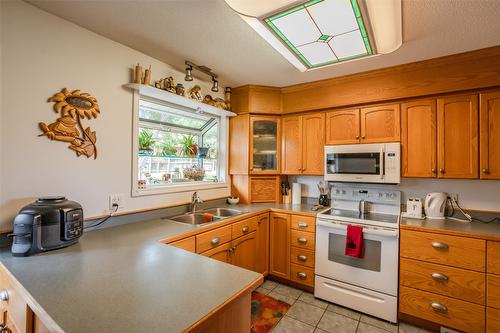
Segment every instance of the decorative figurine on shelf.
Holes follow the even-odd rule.
[[[54,102],[53,110],[61,115],[56,121],[48,125],[43,122],[39,122],[39,127],[43,133],[38,136],[47,136],[50,140],[54,140],[71,143],[68,147],[76,152],[77,156],[85,155],[88,158],[93,156],[95,160],[97,156],[96,137],[96,132],[91,130],[90,127],[84,128],[81,119],[85,118],[89,119],[96,118],[100,110],[97,100],[88,93],[83,93],[78,90],[70,91],[65,88],[48,99],[48,102]]]
[[[146,187],[146,180],[138,180],[138,189],[145,189]]]
[[[163,79],[159,79],[161,80],[154,81],[154,86],[159,89],[163,89]]]
[[[189,97],[192,99],[199,100],[197,101],[202,101],[203,99],[201,92],[201,88],[199,85],[195,85],[194,87],[190,89],[189,93]]]
[[[175,87],[174,80],[172,76],[167,77],[169,78],[164,79],[163,85],[163,89],[168,91],[172,93],[174,93],[176,92]]]
[[[226,110],[230,110],[231,108],[231,88],[226,86],[224,96],[226,106],[225,107]]]
[[[148,69],[146,69],[142,80],[142,84],[146,85],[150,85],[151,75],[151,64]]]
[[[139,85],[142,81],[143,72],[142,71],[142,67],[139,63],[135,66],[135,70],[134,83],[139,83]]]
[[[214,102],[214,106],[218,108],[225,109],[223,110],[228,110],[226,102],[221,98],[215,98]]]
[[[203,98],[202,103],[203,103],[213,106],[215,105],[215,101],[213,99],[211,95],[208,94]]]
[[[176,94],[181,96],[185,96],[185,89],[183,85],[184,84],[178,83],[175,88],[175,92]]]

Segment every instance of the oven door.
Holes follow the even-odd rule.
[[[363,259],[344,255],[347,228],[347,224],[360,225],[353,223],[349,223],[326,219],[317,219],[316,240],[316,259],[315,274],[321,276],[394,296],[397,296],[398,277],[399,235],[398,229],[381,228],[363,225],[363,232],[365,251]]]
[[[384,166],[385,158],[385,144],[365,144],[363,145],[325,146],[325,180],[332,181],[361,182],[366,182],[383,183],[385,172]]]

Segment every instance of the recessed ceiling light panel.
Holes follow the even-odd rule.
[[[247,23],[283,56],[299,70],[304,71],[324,66],[381,54],[393,52],[402,45],[401,0],[311,0],[307,1],[287,0],[225,0],[240,16]]]
[[[359,6],[356,0],[312,0],[277,13],[263,20],[269,27],[282,41],[303,63],[308,68],[315,68],[347,60],[369,56],[373,54],[373,50]]]

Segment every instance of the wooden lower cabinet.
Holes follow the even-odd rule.
[[[240,237],[232,241],[231,264],[250,270],[257,271],[257,261],[258,257],[257,252],[257,233],[258,232],[254,231],[249,234]]]
[[[500,242],[496,241],[488,241],[487,244],[487,269],[488,273],[492,273],[495,274],[500,275],[500,256],[498,255],[500,252]]]
[[[274,275],[281,278],[288,279],[290,278],[290,215],[281,213],[270,213],[270,274]]]
[[[306,285],[312,287],[314,286],[314,270],[313,268],[309,268],[304,266],[295,264],[291,264],[291,269],[290,280],[297,283]]]
[[[496,333],[500,332],[500,309],[488,308],[486,310],[486,320],[487,328],[486,332],[489,333]]]
[[[232,251],[232,247],[231,243],[225,243],[207,251],[201,253],[201,255],[212,258],[213,259],[227,263],[231,263],[231,257],[230,255]]]
[[[495,308],[500,309],[500,275],[488,274],[487,277],[487,306]]]
[[[269,274],[269,254],[270,236],[269,231],[270,222],[269,213],[268,213],[257,216],[257,267],[256,271],[264,275]]]
[[[416,317],[440,324],[444,326],[470,333],[484,333],[485,327],[485,307],[472,303],[411,288],[401,286],[399,294],[399,306],[400,312]]]
[[[196,243],[194,235],[193,237],[188,237],[175,242],[169,243],[169,245],[180,248],[187,251],[192,252],[196,252]]]

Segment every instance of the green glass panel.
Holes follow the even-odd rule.
[[[362,36],[363,37],[367,37],[367,34],[363,23],[361,19],[362,18],[358,18],[358,25],[360,29]]]
[[[286,12],[279,13],[266,19],[266,21],[268,20],[272,21],[282,17],[286,16],[295,12],[301,10],[305,8],[304,5],[300,5],[296,7],[295,7],[285,11]],[[324,0],[320,0],[322,1]]]
[[[313,0],[308,2],[302,5],[305,7],[308,7],[320,2],[325,1],[323,0]]]
[[[351,4],[352,6],[356,17],[361,17],[361,13],[356,0],[351,0]]]
[[[319,41],[320,40],[324,41],[329,39],[330,36],[326,35],[322,35],[319,37]]]

